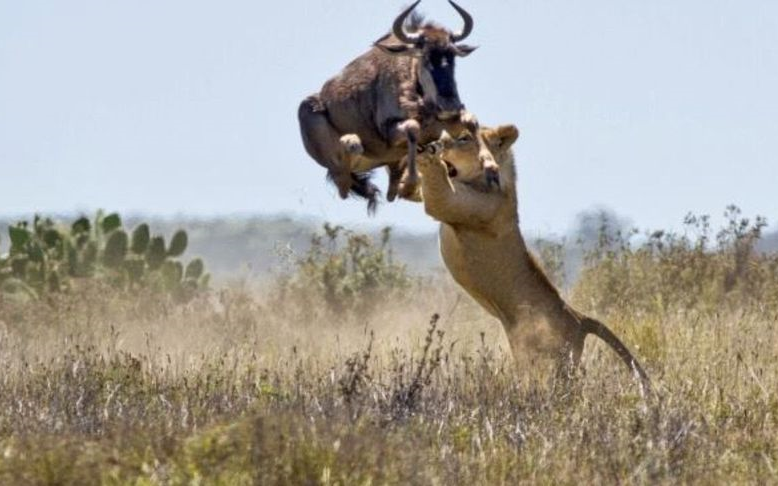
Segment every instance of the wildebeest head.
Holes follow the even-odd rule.
[[[455,78],[455,57],[465,57],[477,48],[457,43],[463,40],[471,33],[474,23],[469,13],[451,0],[448,1],[464,20],[464,26],[462,32],[454,33],[444,28],[428,23],[420,26],[420,19],[412,19],[411,24],[413,31],[406,31],[406,20],[421,0],[417,0],[397,17],[393,24],[392,33],[395,39],[390,39],[388,34],[374,44],[388,54],[410,56],[417,59],[417,77],[422,90],[425,102],[435,107],[441,119],[456,115],[464,107],[459,98]]]

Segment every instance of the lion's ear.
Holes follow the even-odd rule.
[[[504,125],[500,125],[493,130],[493,139],[497,144],[498,147],[503,150],[507,150],[515,143],[519,136],[519,130],[515,125],[509,124]]]

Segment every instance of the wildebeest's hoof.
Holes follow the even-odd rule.
[[[405,174],[407,175],[403,179],[399,185],[398,190],[399,196],[404,199],[414,200],[418,200],[420,189],[419,179],[417,175]]]
[[[339,171],[338,172],[332,171],[328,171],[328,177],[335,185],[338,191],[339,195],[341,199],[346,199],[351,191],[353,180],[352,174],[347,172]]]
[[[411,185],[405,184],[401,184],[399,190],[399,194],[402,199],[418,202],[422,201],[421,193],[419,184]]]
[[[340,141],[341,145],[346,153],[354,155],[360,155],[364,153],[364,149],[360,138],[355,134],[348,134],[341,136]]]
[[[401,184],[399,183],[391,183],[391,181],[387,189],[387,191],[386,198],[388,202],[392,202],[396,199]]]

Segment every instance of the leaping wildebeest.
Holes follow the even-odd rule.
[[[328,171],[328,177],[335,183],[342,199],[350,193],[366,198],[370,212],[375,209],[379,191],[370,181],[370,171],[381,166],[387,166],[390,178],[387,200],[392,201],[397,196],[410,197],[416,193],[418,178],[415,156],[419,145],[437,140],[445,128],[450,133],[457,133],[463,128],[476,135],[487,180],[495,183],[500,171],[480,134],[476,118],[466,110],[459,97],[455,77],[455,58],[468,56],[476,48],[459,43],[471,33],[474,23],[470,14],[452,0],[448,1],[464,20],[463,30],[456,33],[411,14],[421,0],[417,0],[395,19],[391,32],[378,39],[369,51],[352,61],[336,76],[325,83],[319,93],[308,97],[300,104],[298,115],[303,142],[308,154]]]

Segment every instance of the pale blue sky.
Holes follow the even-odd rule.
[[[0,0],[0,214],[104,208],[168,215],[179,213],[200,214],[295,212],[341,221],[367,221],[363,201],[340,201],[319,167],[304,153],[295,116],[298,103],[385,32],[404,2],[343,0],[225,1]],[[749,214],[759,213],[778,221],[778,174],[778,2],[705,0],[686,1],[460,0],[477,20],[470,42],[482,47],[457,65],[461,98],[485,124],[516,123],[523,132],[516,148],[520,178],[521,216],[527,231],[564,232],[579,211],[606,204],[644,228],[676,225],[688,210],[718,214],[732,201]],[[420,206],[408,203],[383,204],[372,222],[425,230],[435,228]],[[420,10],[457,29],[461,21],[444,0],[424,0]]]

